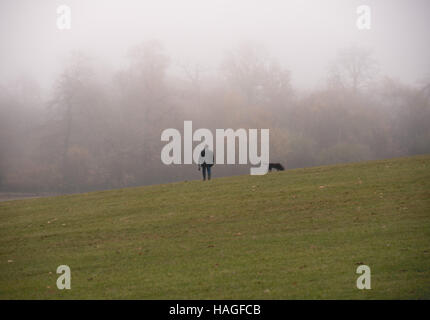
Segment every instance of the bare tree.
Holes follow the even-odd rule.
[[[55,139],[59,140],[61,145],[59,152],[61,165],[60,163],[64,189],[71,189],[74,181],[78,184],[78,178],[85,179],[86,173],[83,171],[79,178],[75,170],[81,171],[82,163],[79,165],[74,165],[71,156],[79,154],[79,157],[87,157],[92,139],[97,126],[93,124],[96,119],[100,118],[100,110],[97,110],[101,94],[96,88],[94,77],[94,73],[90,64],[90,59],[81,53],[76,53],[71,56],[67,66],[56,82],[53,98],[49,101],[48,105],[52,116],[52,124],[56,129]]]
[[[160,42],[156,40],[150,40],[142,43],[130,49],[129,53],[130,63],[129,73],[132,79],[133,80],[137,80],[138,88],[145,97],[145,100],[150,100],[151,103],[158,102],[164,98],[165,98],[165,84],[166,70],[169,64],[169,60],[167,56],[164,52],[164,48]]]
[[[354,92],[367,85],[375,76],[377,72],[377,62],[372,56],[371,51],[367,49],[353,46],[339,51],[336,60],[331,64],[329,74],[329,84],[336,87],[340,87],[350,89]]]
[[[207,70],[198,63],[184,62],[180,62],[179,66],[182,70],[186,78],[191,86],[191,93],[196,97],[196,101],[197,107],[201,103],[202,83],[202,74]]]
[[[281,68],[277,61],[271,57],[263,46],[250,43],[244,43],[226,57],[222,65],[222,70],[233,87],[237,87],[249,102],[253,103],[257,101],[270,100],[275,96],[279,96],[279,94],[285,94],[289,95],[291,91],[289,72]]]

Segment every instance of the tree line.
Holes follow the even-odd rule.
[[[99,67],[96,60],[81,54],[73,54],[54,83],[54,88],[46,95],[35,82],[24,78],[13,84],[0,86],[0,191],[45,192],[79,192],[196,179],[200,177],[194,165],[164,166],[160,159],[160,152],[164,144],[159,137],[165,128],[183,128],[183,120],[191,120],[196,128],[207,128],[214,131],[218,128],[270,128],[270,162],[282,162],[286,168],[292,168],[430,153],[430,80],[411,85],[382,75],[378,72],[378,64],[370,51],[357,47],[342,49],[329,65],[326,81],[315,90],[301,91],[293,88],[290,72],[280,64],[260,45],[242,44],[225,56],[217,72],[211,75],[197,63],[179,64],[176,73],[171,72],[172,62],[159,41],[148,41],[130,49],[126,67],[111,72]],[[222,176],[249,173],[249,165],[223,165],[215,168],[214,176]]]

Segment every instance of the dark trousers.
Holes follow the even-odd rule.
[[[208,180],[212,179],[211,178],[211,167],[210,167],[203,165],[202,168],[203,180],[206,180],[206,171],[207,169]]]

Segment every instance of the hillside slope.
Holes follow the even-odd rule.
[[[417,157],[293,170],[261,176],[241,176],[215,179],[209,182],[195,181],[65,196],[4,202],[0,203],[0,299],[102,298],[171,299],[308,299],[313,298],[356,299],[430,298],[430,155]],[[372,290],[357,290],[355,269],[361,264],[370,266],[372,273]],[[57,267],[64,264],[71,267],[72,289],[59,291],[56,287]]]

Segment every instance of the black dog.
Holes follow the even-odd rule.
[[[282,164],[278,163],[269,163],[269,167],[268,169],[271,173],[272,169],[276,169],[278,171],[284,171],[284,166],[283,168]]]

